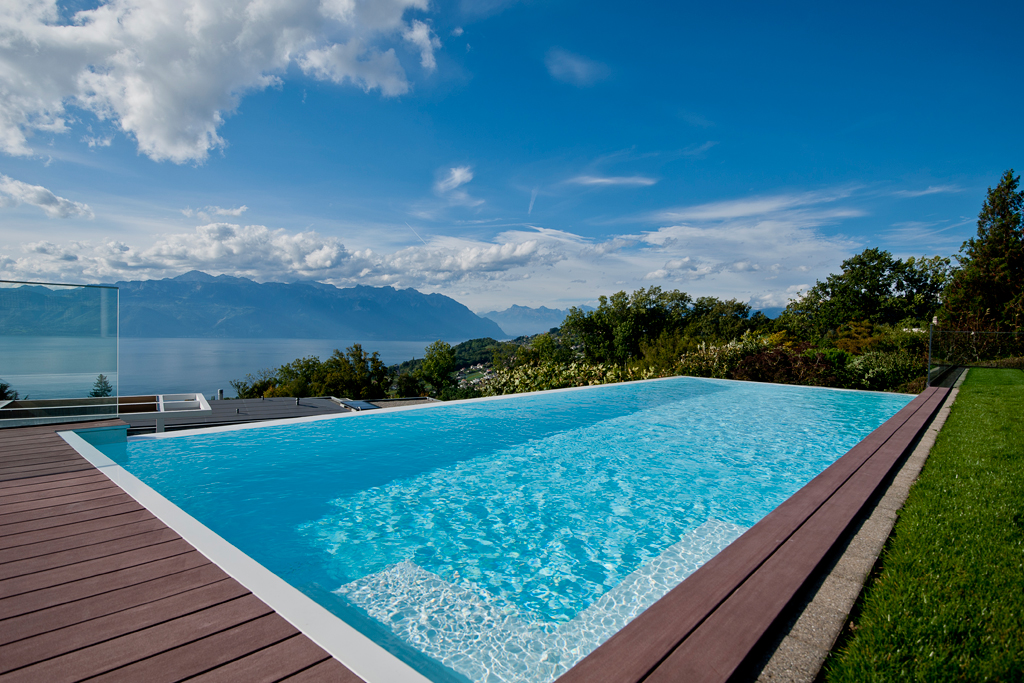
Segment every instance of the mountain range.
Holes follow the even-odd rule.
[[[538,308],[532,308],[514,305],[503,311],[491,311],[480,315],[495,322],[512,337],[537,334],[547,332],[552,328],[559,327],[571,309],[552,309],[542,306]],[[580,307],[584,312],[596,309],[585,305]]]
[[[124,337],[177,337],[345,339],[403,341],[443,339],[453,341],[484,337],[505,338],[509,336],[492,320],[481,318],[457,301],[441,294],[424,294],[412,289],[361,286],[342,288],[320,283],[257,283],[249,279],[222,275],[215,277],[197,270],[176,277],[157,280],[118,282],[119,334]],[[53,291],[37,285],[5,289],[0,292],[0,334],[99,335],[99,303],[95,287]],[[68,309],[69,302],[76,314],[55,316],[57,311]]]

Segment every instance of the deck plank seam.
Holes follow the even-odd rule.
[[[193,552],[190,545],[177,553],[142,562],[121,567],[116,567],[109,570],[95,573],[91,573],[87,576],[80,577],[54,583],[33,588],[16,593],[10,593],[5,597],[10,598],[19,597],[43,590],[47,590],[87,580],[93,580],[113,574],[119,571],[140,567],[164,560]],[[19,578],[24,578],[19,576],[8,579],[0,579],[0,582],[8,580],[15,580]],[[137,552],[137,549],[118,554],[125,555],[133,552]],[[173,540],[166,543],[175,543]],[[67,567],[61,567],[60,569],[67,569]],[[93,562],[97,560],[91,560],[87,562]],[[98,558],[100,559],[110,559],[109,558]],[[116,555],[109,557],[116,557]]]
[[[230,582],[230,577],[219,578],[181,588],[152,599],[126,603],[120,608],[109,611],[76,621],[69,621],[48,630],[40,630],[20,638],[3,643],[0,647],[19,642],[42,635],[85,624],[100,619],[123,613],[129,610],[147,606],[169,598],[180,596],[192,591],[210,587],[220,582]],[[149,583],[166,579],[190,571],[194,571],[199,568],[193,568],[153,579],[149,581],[121,588],[116,588],[100,594],[85,597],[59,605],[52,605],[4,619],[0,621],[26,618],[57,607],[64,608],[75,603],[98,599],[125,590],[137,589]]]
[[[85,563],[114,557],[127,553],[157,546],[167,543],[172,543],[182,539],[171,529],[171,537],[161,540],[155,540],[158,534],[166,534],[166,529],[157,529],[89,546],[60,551],[51,554],[68,553],[95,550],[101,554],[89,556],[62,564],[54,564],[47,567],[46,571],[58,569],[68,569]],[[41,560],[49,555],[41,555],[0,564],[0,580],[7,580],[38,573],[40,569],[16,569],[24,573],[10,574],[5,573],[5,567],[16,562],[29,562]],[[109,548],[101,547],[124,541],[138,540],[137,536],[145,536],[154,535],[154,542],[147,542],[114,552]]]
[[[127,518],[133,515],[139,515],[141,511],[126,511],[96,519],[46,528],[57,530],[63,529],[63,535],[55,535],[35,541],[20,543],[16,536],[27,536],[31,534],[37,534],[45,529],[32,530],[0,537],[0,552],[11,549],[55,541],[94,531],[107,530],[134,523],[146,521],[151,518],[156,519],[150,514],[139,519],[126,520],[117,518]],[[84,531],[80,529],[67,529],[71,527],[92,523],[100,523],[108,520],[109,524]]]
[[[102,590],[71,599],[58,604],[52,604],[48,601],[44,601],[44,606],[8,615],[0,620],[13,619],[44,610],[95,598],[115,592],[119,590],[133,588],[146,583],[207,566],[215,566],[197,551],[187,551],[178,555],[174,555],[127,567],[114,570],[105,574],[92,575],[63,583],[42,587],[7,597],[0,601],[0,607],[4,605],[4,600],[24,600],[36,593],[71,589],[86,582],[93,582],[108,575],[126,572],[136,572],[143,571],[147,566],[180,558],[193,552],[204,561],[192,566],[131,584],[117,585],[107,590]]]
[[[109,508],[135,504],[136,510],[145,508],[134,499],[126,495],[122,501],[100,506],[90,507],[84,509],[65,512],[58,515],[41,515],[21,520],[0,522],[0,536],[4,536],[25,533],[21,531],[12,531],[3,527],[12,527],[16,525],[50,521],[57,523],[39,528],[52,528],[77,523],[59,519],[65,517],[94,513],[101,515],[101,511]]]
[[[63,537],[43,540],[35,543],[9,547],[0,549],[0,566],[14,562],[26,560],[35,560],[44,558],[64,552],[68,552],[98,545],[104,542],[128,539],[146,533],[154,532],[160,530],[159,520],[155,519],[139,520]],[[72,538],[78,539],[77,545],[57,548],[8,560],[2,559],[3,553],[19,549],[23,552],[33,552],[32,546],[41,546],[47,544],[69,543]],[[144,525],[157,528],[140,529],[123,535],[114,535],[109,538],[98,540],[83,537],[105,534],[119,534],[116,530],[129,531],[124,528],[138,525]],[[57,566],[70,566],[68,565],[53,565]]]

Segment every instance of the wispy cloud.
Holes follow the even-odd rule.
[[[93,218],[94,214],[88,205],[58,196],[43,186],[33,185],[11,178],[5,175],[0,175],[0,207],[12,207],[24,204],[35,206],[41,209],[49,218],[65,218],[78,217]]]
[[[952,185],[945,185],[941,186],[930,186],[922,190],[901,190],[892,192],[892,195],[900,197],[912,198],[935,194],[946,193],[957,193],[962,191],[962,188]]]
[[[447,199],[450,204],[474,207],[483,204],[483,200],[471,197],[467,191],[459,188],[473,180],[474,175],[470,166],[451,167],[434,183],[434,189],[437,194]]]
[[[656,179],[643,176],[604,176],[582,175],[573,178],[567,181],[568,183],[586,186],[631,186],[635,187],[646,186],[651,186],[657,183]]]
[[[235,208],[224,208],[217,206],[208,206],[194,210],[189,207],[181,210],[182,215],[190,218],[197,217],[202,220],[209,222],[211,218],[216,216],[239,217],[249,209],[245,204]]]
[[[712,121],[701,115],[691,112],[684,111],[680,113],[680,117],[687,123],[695,127],[708,128],[716,125]]]
[[[681,153],[685,156],[701,156],[719,143],[716,141],[708,141],[698,145],[693,145],[684,149]]]
[[[440,193],[447,193],[471,181],[474,176],[470,166],[462,166],[450,168],[447,174],[435,183],[435,190]]]
[[[942,221],[933,222],[911,221],[895,223],[887,230],[876,235],[883,240],[887,245],[928,249],[947,247],[958,245],[968,236],[961,228],[966,225],[973,223],[973,219],[965,218],[953,223]]]
[[[581,87],[587,87],[605,79],[610,75],[610,69],[604,64],[560,48],[553,48],[548,51],[545,62],[550,75],[557,80]]]
[[[662,222],[696,220],[723,220],[759,216],[766,216],[786,211],[834,202],[849,196],[853,190],[842,189],[833,191],[785,194],[737,199],[658,211],[649,215],[648,220],[655,222]],[[860,210],[841,208],[830,213],[835,217],[850,217],[862,215]]]

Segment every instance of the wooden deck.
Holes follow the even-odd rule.
[[[75,452],[54,432],[75,424],[0,430],[0,681],[44,681],[51,683],[82,680],[167,682],[176,681],[333,681],[356,683],[361,680],[221,570]],[[123,422],[88,422],[81,427],[96,427]]]
[[[893,417],[651,607],[558,679],[558,683],[662,683],[673,681],[708,683],[741,679],[744,666],[836,544],[867,509],[939,409],[950,389],[935,387],[927,389]]]

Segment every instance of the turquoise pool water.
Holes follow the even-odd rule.
[[[101,448],[110,457],[246,553],[436,680],[549,681],[561,674],[908,403],[911,396],[685,378],[670,379],[430,406],[415,410],[370,412],[337,419],[141,440]]]

